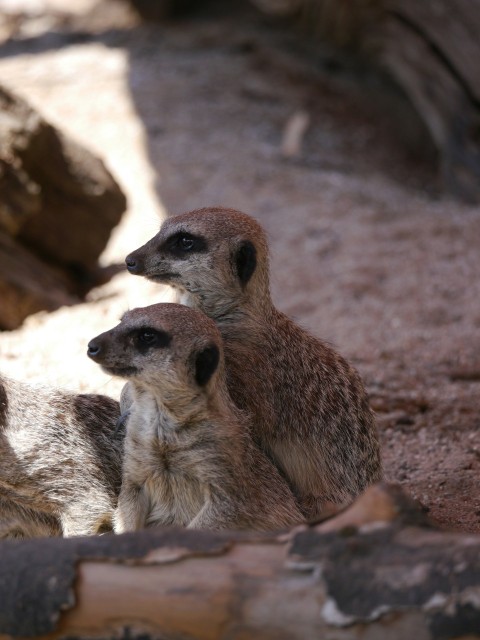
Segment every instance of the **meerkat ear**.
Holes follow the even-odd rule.
[[[249,281],[255,270],[257,262],[257,253],[254,244],[248,240],[244,240],[236,250],[235,259],[235,263],[238,277],[242,285],[245,286]]]
[[[208,383],[218,366],[220,355],[218,347],[216,345],[212,344],[198,353],[195,359],[195,380],[199,386],[204,386]]]

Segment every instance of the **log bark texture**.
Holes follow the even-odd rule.
[[[19,637],[49,638],[158,638],[163,640],[258,639],[387,639],[443,640],[480,638],[480,536],[440,532],[426,526],[404,498],[390,489],[376,487],[368,491],[351,509],[324,523],[277,534],[221,533],[168,529],[85,539],[52,539],[4,542],[0,546],[0,639]]]
[[[480,75],[477,70],[480,57],[480,2],[476,0],[389,0],[385,4],[385,17],[382,37],[383,41],[380,59],[403,88],[424,121],[440,153],[442,174],[445,185],[455,194],[468,201],[474,202],[480,199]]]
[[[438,151],[441,173],[446,188],[467,201],[475,202],[480,199],[480,75],[477,70],[480,57],[480,0],[250,0],[263,12],[292,20],[316,37],[363,56],[368,63],[385,68],[407,95],[426,127]]]
[[[109,238],[112,229],[119,221],[126,206],[126,199],[102,161],[47,122],[23,100],[0,86],[0,291],[2,303],[0,307],[0,329],[15,329],[29,314],[42,309],[50,310],[76,301],[94,285],[97,275],[97,261]]]

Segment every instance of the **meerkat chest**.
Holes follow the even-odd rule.
[[[132,482],[143,488],[149,503],[148,525],[187,525],[203,507],[208,495],[208,488],[202,480],[193,461],[188,442],[174,431],[170,433],[159,427],[132,429],[130,423],[125,449],[124,472]]]
[[[149,515],[147,519],[147,525],[172,525],[187,526],[202,509],[208,497],[208,488],[200,482],[198,478],[192,477],[182,473],[164,471],[161,475],[153,476],[148,479],[145,485],[145,490],[148,496],[150,507]]]
[[[150,506],[150,514],[148,518],[148,524],[165,524],[186,526],[194,518],[204,505],[208,497],[208,488],[194,468],[190,463],[188,454],[180,445],[171,443],[157,442],[155,446],[157,465],[154,469],[152,464],[151,473],[145,482],[145,489],[149,499]]]

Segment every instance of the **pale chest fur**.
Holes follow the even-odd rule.
[[[125,445],[124,478],[141,489],[148,502],[147,525],[187,525],[201,510],[208,498],[208,485],[198,476],[196,464],[190,452],[191,444],[188,432],[176,429],[169,421],[168,416],[158,411],[158,407],[154,403],[144,402],[141,408],[134,406],[129,421]]]

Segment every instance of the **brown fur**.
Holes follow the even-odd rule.
[[[215,323],[199,312],[177,304],[160,304],[127,312],[118,326],[90,341],[89,354],[108,373],[129,379],[129,399],[131,403],[126,436],[122,486],[114,526],[116,532],[135,530],[145,526],[174,525],[211,529],[254,529],[265,530],[285,527],[303,520],[290,490],[275,467],[253,443],[244,418],[230,399],[226,386],[221,337]]]
[[[182,214],[166,220],[158,234],[126,259],[130,272],[175,287],[182,303],[201,310],[216,321],[224,341],[229,392],[237,405],[251,416],[254,438],[275,462],[290,482],[306,516],[312,518],[320,514],[327,503],[347,503],[367,486],[381,478],[381,464],[374,420],[363,385],[356,371],[331,347],[306,332],[273,306],[270,295],[268,245],[263,229],[253,218],[231,209],[209,208]],[[184,251],[175,239],[183,235],[196,238],[193,249]]]
[[[29,537],[44,535],[89,535],[112,529],[112,518],[121,481],[121,442],[112,438],[116,420],[119,414],[118,402],[104,396],[94,395],[78,395],[51,389],[33,387],[1,376],[0,381],[0,538]]]

